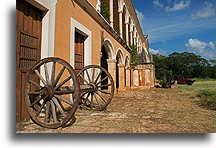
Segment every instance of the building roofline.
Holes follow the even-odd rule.
[[[102,16],[88,0],[74,0],[77,4],[85,10],[85,12],[87,12],[97,23],[101,25],[102,29],[103,28],[113,36],[116,40],[117,41],[127,50],[130,52],[131,52],[131,49],[127,44],[118,34],[110,25],[108,21]]]

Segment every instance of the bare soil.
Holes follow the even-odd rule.
[[[17,124],[17,133],[215,133],[215,111],[206,109],[198,106],[191,97],[183,92],[178,90],[177,88],[171,89],[154,88],[149,90],[134,90],[126,91],[122,93],[115,95],[112,101],[105,111],[91,111],[78,109],[75,114],[76,118],[76,122],[72,125],[64,128],[54,129],[56,130],[43,128],[29,121]]]

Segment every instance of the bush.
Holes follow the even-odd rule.
[[[161,84],[163,88],[171,88],[171,81],[170,83],[165,75],[164,75],[160,83]]]
[[[131,63],[137,65],[139,64],[138,55],[137,50],[137,46],[135,45],[130,45],[132,57],[131,59]]]
[[[101,8],[101,15],[107,19],[109,19],[110,16],[108,4],[105,4],[104,7]]]
[[[201,106],[212,110],[216,110],[216,94],[214,90],[204,90],[200,91],[197,95],[197,97],[200,99],[196,102]]]

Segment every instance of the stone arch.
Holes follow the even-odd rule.
[[[107,56],[108,54],[108,59],[114,59],[115,58],[114,47],[110,39],[109,38],[105,38],[102,44],[102,45],[101,49],[104,45],[106,52]]]
[[[131,45],[131,34],[130,36],[131,30],[131,17],[129,15],[128,20],[129,20],[128,23],[128,45]]]
[[[125,58],[124,63],[126,68],[130,67],[130,58],[128,54],[127,54]]]
[[[124,57],[122,52],[120,48],[116,51],[116,85],[117,91],[120,85],[120,81],[121,77],[120,79],[121,76],[120,71],[120,66],[119,68],[120,64],[122,66],[124,64],[124,60],[123,57]]]
[[[128,55],[126,55],[124,63],[125,65],[124,74],[125,76],[124,81],[124,85],[125,87],[130,86],[130,59]]]
[[[128,22],[128,13],[127,8],[125,4],[123,4],[122,18],[122,36],[126,43],[126,22]]]
[[[124,64],[124,60],[123,56],[124,58],[122,50],[119,48],[116,52],[116,60],[119,60],[119,63],[117,64]]]
[[[108,71],[109,71],[109,72],[113,70],[111,68],[110,70],[108,63],[108,59],[113,59],[115,58],[113,45],[111,41],[107,38],[105,38],[102,44],[101,49],[100,65],[102,67]],[[106,74],[105,73],[101,73],[101,80],[106,77]],[[103,81],[102,84],[104,85],[108,84],[108,80],[107,79]]]

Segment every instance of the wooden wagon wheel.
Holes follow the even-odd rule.
[[[113,97],[114,93],[114,84],[113,80],[111,76],[107,70],[99,66],[95,65],[90,65],[85,67],[78,73],[77,77],[78,79],[78,83],[83,86],[84,85],[85,86],[86,85],[91,86],[92,89],[83,92],[81,88],[81,95],[80,99],[81,107],[83,107],[89,109],[100,110],[100,111],[106,108],[107,106],[111,101]]]
[[[80,95],[78,82],[77,82],[75,70],[65,61],[59,58],[52,57],[46,58],[41,60],[32,67],[28,74],[25,89],[25,101],[27,109],[33,121],[41,126],[48,128],[57,128],[62,126],[69,122],[69,120],[75,120],[74,114],[79,104],[79,99]],[[74,90],[67,91],[70,86]]]

